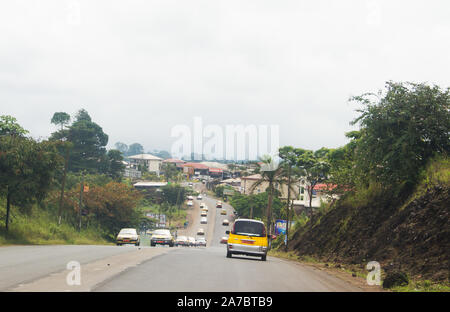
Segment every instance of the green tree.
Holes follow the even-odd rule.
[[[115,142],[115,148],[121,152],[123,156],[126,156],[128,152],[128,145],[125,145],[127,144],[121,142],[117,142],[116,144]]]
[[[62,128],[59,130],[63,130],[65,126],[66,126],[69,124],[70,120],[70,115],[64,112],[55,112],[51,120],[51,123],[57,125],[58,125]]]
[[[41,202],[50,189],[56,172],[62,161],[57,151],[55,144],[49,141],[37,142],[30,138],[18,137],[3,134],[0,138],[0,173],[0,193],[6,197],[6,207],[5,228],[7,232],[9,228],[9,218],[12,204],[24,209],[36,201]]]
[[[420,170],[434,153],[448,154],[450,147],[449,135],[450,131],[450,114],[449,110],[450,98],[450,89],[442,90],[437,86],[430,86],[423,84],[386,82],[386,91],[380,91],[376,94],[365,94],[351,98],[351,101],[356,101],[364,106],[358,110],[360,116],[354,120],[351,124],[359,124],[361,134],[356,152],[356,159],[358,167],[368,173],[367,183],[374,180],[384,185],[398,185],[405,184],[411,186],[416,183]]]
[[[108,162],[108,171],[107,173],[115,180],[119,182],[121,178],[124,170],[126,166],[122,163],[124,159],[121,152],[118,150],[109,150],[107,154]]]
[[[273,198],[277,195],[276,188],[276,184],[281,185],[283,184],[282,178],[283,179],[282,169],[270,156],[266,156],[261,159],[262,164],[260,167],[260,172],[261,178],[254,183],[249,190],[252,194],[257,187],[267,183],[268,185],[266,192],[268,193],[268,198],[266,214],[266,220],[268,229],[268,233],[272,233],[272,220],[273,222],[272,210]]]
[[[289,235],[289,225],[292,213],[291,212],[292,203],[291,201],[294,190],[294,186],[298,179],[295,177],[296,169],[295,167],[297,162],[297,158],[292,146],[286,146],[279,149],[279,156],[282,160],[282,166],[284,174],[285,179],[285,183],[287,187],[286,215],[286,222],[287,220],[286,229],[286,250],[288,249],[289,239],[288,241]]]
[[[305,181],[307,185],[307,189],[309,200],[309,204],[310,216],[312,216],[312,200],[315,186],[320,183],[327,181],[329,175],[330,167],[327,158],[330,149],[322,148],[314,152],[300,148],[293,149],[296,156],[296,165],[300,170],[300,175]]]
[[[179,172],[175,164],[171,163],[163,163],[161,170],[163,173],[165,177],[167,182],[178,180],[177,179]]]
[[[144,149],[142,145],[138,143],[134,143],[130,145],[128,149],[127,156],[130,156],[142,154],[144,153]]]
[[[0,117],[0,136],[6,135],[15,136],[24,136],[29,133],[28,132],[28,131],[24,129],[17,123],[17,119],[11,116],[7,115],[3,115],[1,116]]]
[[[67,135],[67,138],[73,145],[70,156],[69,170],[71,171],[78,172],[85,169],[91,172],[98,172],[103,159],[103,165],[106,154],[106,146],[108,142],[108,135],[105,134],[100,126],[92,121],[88,113],[84,110],[80,110],[76,116],[76,120],[69,128],[67,132],[63,133]]]

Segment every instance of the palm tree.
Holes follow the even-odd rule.
[[[262,163],[260,173],[261,178],[256,181],[250,188],[250,193],[253,193],[256,187],[260,186],[264,183],[268,183],[268,187],[266,190],[268,193],[268,204],[266,213],[268,232],[267,230],[268,235],[272,233],[272,209],[273,197],[275,193],[276,188],[276,184],[283,185],[283,168],[279,166],[273,160],[270,156],[264,156],[261,160]]]

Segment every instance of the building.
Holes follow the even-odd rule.
[[[152,172],[157,174],[158,176],[160,173],[163,159],[160,158],[156,156],[149,154],[138,154],[140,155],[129,156],[130,162],[130,167],[133,169],[139,169],[139,166],[144,166],[146,167],[148,172]]]
[[[162,161],[163,164],[175,164],[177,168],[182,170],[183,166],[186,162],[182,160],[176,159],[174,159],[170,158],[172,159],[167,159]]]
[[[138,182],[133,185],[135,189],[146,190],[155,191],[168,184],[167,182],[149,182],[141,181],[143,182]]]
[[[203,164],[198,163],[194,163],[190,162],[192,163],[186,163],[182,165],[183,167],[183,172],[191,176],[193,176],[198,178],[202,178],[208,176],[209,176],[209,167]]]

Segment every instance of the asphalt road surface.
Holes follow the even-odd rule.
[[[362,289],[320,270],[294,262],[269,256],[265,262],[259,258],[235,255],[231,258],[226,258],[226,245],[220,243],[220,239],[229,227],[221,225],[224,218],[232,222],[233,208],[224,201],[223,206],[227,211],[226,216],[220,214],[220,208],[216,208],[216,199],[206,197],[196,203],[205,202],[208,206],[208,224],[199,225],[199,218],[194,218],[196,223],[189,227],[189,235],[200,227],[205,229],[208,247],[176,247],[158,246],[154,247],[142,246],[140,248],[128,246],[28,246],[0,247],[0,291],[93,291],[102,292],[106,291],[161,292],[219,292],[228,291],[232,292],[261,291],[362,291]],[[81,287],[67,287],[65,280],[68,273],[66,266],[71,259],[81,263]]]

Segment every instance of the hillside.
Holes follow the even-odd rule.
[[[294,233],[290,249],[300,256],[312,256],[323,261],[349,264],[363,267],[370,261],[378,261],[385,273],[391,271],[401,271],[413,278],[428,279],[434,281],[449,282],[450,219],[449,194],[450,187],[448,182],[449,170],[448,158],[431,164],[426,170],[424,178],[411,195],[407,196],[401,196],[390,194],[380,190],[368,192],[357,200],[353,197],[343,198],[330,212],[314,216],[312,229],[310,224]]]

